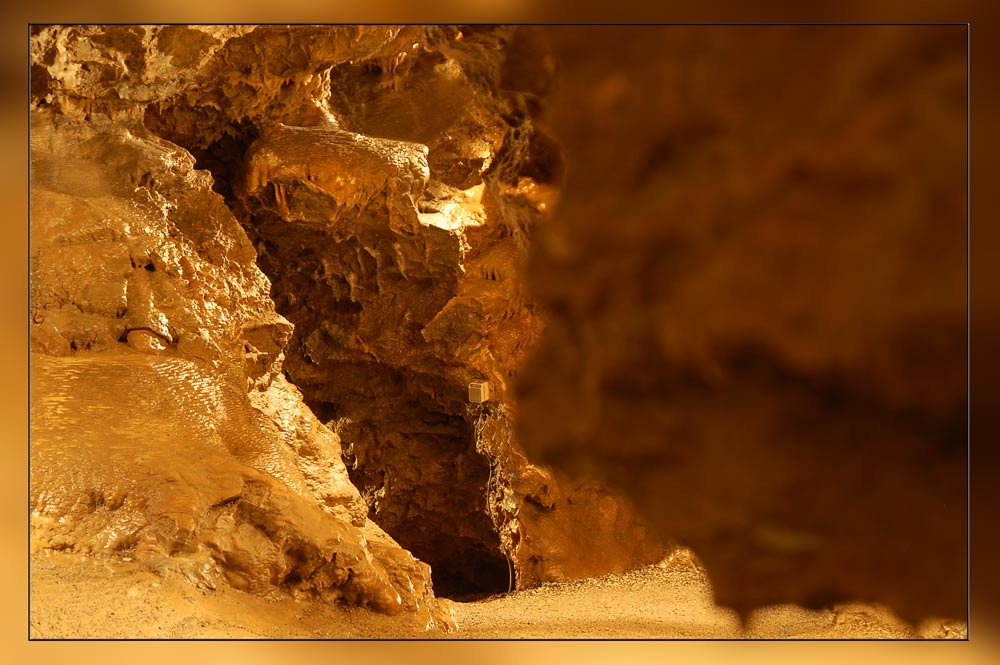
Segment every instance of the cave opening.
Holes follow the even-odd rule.
[[[270,213],[253,214],[233,186],[241,176],[247,149],[262,133],[252,122],[229,123],[219,139],[206,145],[173,129],[169,110],[158,110],[154,117],[147,113],[145,125],[159,136],[184,147],[195,157],[195,168],[212,173],[214,190],[222,197],[251,240],[257,253],[256,263],[269,280],[276,311],[296,326],[286,349],[285,377],[299,389],[313,413],[342,437],[342,456],[350,478],[369,504],[369,518],[430,567],[436,596],[467,601],[507,592],[515,587],[514,568],[504,551],[486,507],[490,461],[475,449],[474,433],[460,400],[441,400],[442,395],[463,394],[466,386],[448,385],[440,378],[374,362],[350,352],[337,353],[350,329],[356,325],[363,306],[350,298],[351,283],[361,276],[374,282],[378,266],[354,239],[332,238],[329,233],[306,224],[289,223]],[[357,257],[353,263],[343,261],[349,254]],[[350,263],[352,270],[337,270]]]
[[[863,596],[919,613],[962,609],[967,541],[968,365],[962,282],[964,188],[960,131],[967,120],[967,38],[894,34],[889,41],[809,30],[681,32],[408,26],[395,35],[384,27],[236,28],[32,26],[32,132],[32,351],[43,371],[125,358],[166,368],[181,359],[204,369],[205,343],[243,406],[243,378],[287,349],[284,371],[318,417],[340,434],[346,471],[329,455],[311,469],[335,470],[355,527],[368,515],[433,568],[439,595],[465,600],[511,587],[516,566],[523,588],[642,562],[640,528],[600,487],[563,483],[561,472],[580,468],[623,488],[654,527],[696,547],[715,574],[715,603],[747,609],[784,600],[816,605]],[[337,176],[308,144],[298,174],[264,178],[254,201],[241,192],[246,150],[281,120],[300,130],[323,118],[322,101],[358,139],[411,141],[423,145],[436,188],[414,194],[417,219],[389,219],[425,245],[376,228],[374,209],[329,232],[315,214],[311,224],[289,221],[283,187],[317,209],[331,210],[354,191],[323,207],[312,165]],[[489,378],[511,418],[477,419],[461,393],[469,381]],[[33,505],[52,504],[48,489],[69,487],[65,457],[43,468],[41,486],[32,477]],[[434,243],[472,218],[481,221],[462,249],[429,257]],[[201,174],[192,178],[188,156],[130,129],[142,109],[147,129],[193,153]],[[143,445],[158,423],[147,409],[128,430]],[[108,404],[133,405],[144,382],[130,381]],[[172,461],[196,473],[207,458],[185,455]],[[787,92],[777,104],[757,82],[767,80]],[[305,565],[297,563],[286,582],[308,582]],[[49,523],[32,521],[32,537],[49,538]],[[259,318],[280,330],[280,345],[272,342]],[[791,51],[801,56],[799,68],[781,68]],[[273,316],[275,309],[295,324],[295,336]],[[389,198],[379,182],[361,194]],[[205,195],[208,171],[221,198]],[[87,542],[73,534],[55,550]],[[50,410],[43,428],[62,427]],[[289,452],[272,436],[267,451]]]

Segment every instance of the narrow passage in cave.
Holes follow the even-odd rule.
[[[510,590],[513,572],[486,509],[486,490],[491,462],[477,450],[461,399],[441,400],[440,395],[461,394],[465,387],[431,371],[423,372],[376,361],[358,348],[346,348],[348,335],[357,341],[365,307],[391,309],[401,293],[416,307],[436,302],[434,277],[409,281],[396,265],[382,265],[381,257],[392,253],[392,243],[397,242],[383,226],[389,212],[383,205],[361,213],[358,233],[347,234],[307,221],[288,221],[269,209],[248,210],[247,201],[236,195],[249,144],[261,134],[255,126],[245,124],[239,137],[227,136],[204,149],[191,148],[199,167],[212,171],[216,191],[223,196],[258,251],[257,264],[270,280],[276,311],[296,326],[286,350],[285,374],[301,391],[311,410],[341,436],[349,476],[369,505],[371,518],[414,555],[431,566],[436,595],[454,599],[472,599]],[[386,330],[398,326],[391,318],[384,323]],[[351,297],[363,291],[368,298]]]

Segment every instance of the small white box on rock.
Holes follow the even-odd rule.
[[[469,385],[469,398],[470,402],[479,403],[489,401],[490,397],[490,382],[471,382]]]

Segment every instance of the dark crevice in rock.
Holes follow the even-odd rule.
[[[213,189],[223,197],[229,207],[235,211],[242,210],[242,205],[233,192],[232,184],[240,170],[246,146],[259,136],[259,132],[253,124],[241,123],[232,134],[227,134],[207,147],[189,149],[196,160],[196,168],[208,170],[212,173],[214,181]]]
[[[366,501],[371,519],[433,569],[436,593],[453,598],[470,598],[634,567],[659,560],[663,549],[628,509],[599,484],[556,477],[524,456],[513,431],[517,402],[513,383],[546,324],[522,284],[522,268],[537,225],[552,215],[566,173],[561,148],[543,127],[544,103],[556,70],[541,35],[533,29],[498,26],[409,28],[383,34],[383,45],[356,58],[335,54],[333,35],[302,28],[293,37],[316,56],[275,76],[254,49],[282,51],[270,29],[230,40],[212,66],[229,78],[202,91],[179,90],[147,107],[142,120],[152,132],[189,150],[248,235],[277,312],[295,325],[291,339],[283,347],[283,371],[319,418],[338,433],[350,479]],[[469,382],[490,381],[491,405],[469,405]]]
[[[296,326],[286,351],[285,375],[302,391],[307,406],[342,437],[349,477],[369,503],[369,517],[431,568],[437,596],[468,600],[510,590],[513,572],[486,509],[486,489],[491,462],[475,448],[470,424],[464,417],[464,385],[446,380],[444,367],[431,375],[381,363],[355,350],[344,349],[352,330],[356,340],[362,309],[357,290],[367,293],[368,304],[384,299],[388,308],[397,297],[407,303],[415,320],[411,328],[394,331],[410,345],[421,346],[420,327],[441,310],[455,288],[437,276],[424,278],[403,275],[404,267],[382,261],[394,253],[394,235],[375,231],[363,237],[343,237],[309,223],[290,223],[270,212],[251,214],[233,186],[243,174],[248,146],[261,135],[252,123],[242,123],[206,147],[186,146],[196,159],[196,167],[212,172],[215,191],[221,194],[257,249],[257,264],[269,279],[276,311]],[[183,145],[183,136],[170,134],[169,110],[145,118],[165,138]],[[275,190],[268,189],[261,200],[263,206],[276,206]],[[372,229],[374,216],[384,213],[384,207],[366,214]]]
[[[475,450],[471,428],[461,414],[447,412],[438,399],[451,389],[440,377],[372,362],[325,362],[317,369],[290,361],[289,376],[305,393],[311,409],[341,436],[348,473],[369,504],[371,518],[419,558],[432,566],[436,594],[455,599],[507,591],[510,585],[508,564],[486,509],[486,487],[490,472],[490,460]]]

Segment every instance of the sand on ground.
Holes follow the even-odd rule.
[[[457,630],[450,632],[427,627],[413,615],[389,617],[363,609],[345,607],[313,599],[297,599],[279,592],[267,598],[223,587],[214,590],[195,587],[180,576],[155,572],[135,562],[42,550],[31,556],[29,634],[34,639],[67,638],[128,638],[423,639],[479,638],[494,639],[612,638],[659,639],[753,638],[965,638],[964,621],[929,619],[914,627],[900,620],[885,608],[857,603],[816,611],[790,606],[766,607],[750,615],[743,626],[736,613],[713,604],[710,582],[701,568],[690,561],[667,561],[630,572],[512,592],[472,602],[452,603]]]

